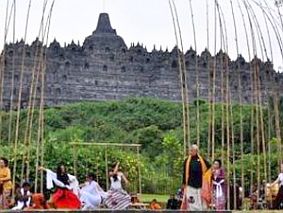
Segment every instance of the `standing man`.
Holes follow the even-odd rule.
[[[199,151],[198,146],[194,144],[191,147],[187,157],[184,163],[183,183],[184,197],[182,205],[182,208],[186,208],[187,210],[196,211],[201,211],[207,208],[206,204],[202,198],[203,193],[202,190],[204,187],[208,189],[210,187],[203,185],[209,183],[211,176],[206,174],[211,174],[210,169],[209,171],[210,165],[206,160],[199,155]],[[204,184],[204,180],[207,180]]]

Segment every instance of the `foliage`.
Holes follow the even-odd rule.
[[[45,109],[44,115],[45,119],[45,150],[44,163],[47,168],[55,169],[60,162],[64,162],[72,174],[74,167],[74,151],[69,142],[125,143],[127,144],[136,143],[142,144],[141,157],[137,158],[136,150],[127,148],[123,149],[113,148],[107,148],[108,167],[120,160],[123,169],[132,183],[130,191],[138,191],[138,165],[140,165],[142,177],[142,188],[144,192],[153,193],[174,193],[181,184],[182,167],[184,156],[182,119],[182,104],[147,98],[131,98],[122,101],[94,102],[85,102]],[[237,174],[240,174],[240,121],[243,120],[244,158],[244,170],[247,177],[250,169],[256,171],[255,164],[250,163],[257,157],[251,154],[251,129],[256,127],[251,126],[251,117],[254,107],[249,105],[240,106],[236,104],[232,106],[233,114],[229,114],[229,124],[226,123],[225,110],[230,109],[224,104],[215,104],[215,143],[216,147],[215,156],[221,158],[221,152],[225,154],[227,137],[227,125],[231,129],[232,121],[235,146],[234,150],[237,161],[235,165]],[[102,185],[106,186],[106,177],[105,148],[99,147],[78,147],[75,151],[77,157],[78,173],[81,182],[87,172],[94,172]],[[197,110],[195,106],[199,105],[200,119],[199,127],[200,131],[201,151],[204,156],[207,152],[208,131],[210,123],[210,109],[213,107],[203,100],[189,104],[191,143],[197,142]],[[9,113],[2,112],[1,146],[0,156],[9,156],[13,164],[14,157],[13,150],[10,145],[15,141],[15,134],[16,112],[12,113],[12,125],[11,138],[9,142]],[[22,156],[27,149],[23,144],[23,139],[26,131],[27,121],[27,111],[23,109],[20,115],[19,147],[17,155],[18,165],[17,176],[19,181],[22,161]],[[38,123],[38,111],[35,110],[32,127],[31,153],[31,174],[34,179],[36,156],[36,147]],[[276,147],[271,147],[276,150],[271,152],[270,161],[273,169],[277,163]],[[221,149],[222,134],[224,135],[225,149]],[[269,118],[265,108],[263,109],[265,121]],[[264,123],[264,128],[267,129],[268,121]],[[231,143],[232,138],[230,133],[229,138]],[[273,178],[276,172],[272,172]],[[224,127],[222,129],[222,119]],[[273,130],[270,135],[274,135]]]

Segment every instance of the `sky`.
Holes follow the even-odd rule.
[[[51,26],[49,36],[49,41],[57,40],[63,46],[69,43],[73,40],[82,44],[85,38],[90,35],[95,30],[99,14],[103,12],[109,13],[112,26],[117,30],[118,35],[122,36],[128,47],[133,43],[142,43],[150,52],[155,44],[158,50],[161,45],[164,51],[167,47],[170,51],[176,44],[173,23],[169,5],[169,0],[55,0],[54,8],[52,14]],[[272,27],[274,20],[268,21],[268,28],[266,27],[264,17],[262,12],[253,1],[260,2],[263,6],[266,2],[272,9],[272,13],[275,17],[279,29],[278,32],[283,38],[283,31],[278,12],[274,6],[274,0],[232,0],[234,10],[237,32],[239,51],[247,60],[255,54],[264,59],[273,57],[274,66],[276,70],[283,69],[282,57],[278,40]],[[215,0],[175,0],[177,10],[183,39],[184,49],[187,50],[191,47],[195,48],[194,37],[196,40],[196,49],[199,54],[207,47],[212,54],[224,47],[220,34],[220,22],[218,18],[215,26]],[[235,30],[231,7],[230,0],[218,0],[222,12],[225,18],[220,20],[223,28],[226,28],[227,36],[225,48],[232,59],[236,59],[237,51],[235,39]],[[31,43],[38,35],[44,0],[32,0],[28,27],[27,42]],[[24,37],[25,26],[29,0],[16,0],[15,40],[19,40]],[[253,24],[256,40],[256,51],[253,51],[250,26],[247,12],[242,2],[245,1],[250,3],[255,12],[254,17],[250,12],[250,18],[254,20],[255,16],[258,20],[258,25]],[[3,49],[5,19],[7,2],[11,4],[13,0],[0,0],[0,49]],[[13,17],[9,28],[7,40],[9,42],[13,41]],[[240,3],[244,16],[244,21],[238,3]],[[245,32],[244,23],[246,25],[248,36],[248,41]],[[53,0],[48,0],[48,11]],[[195,30],[195,37],[192,22],[192,13]],[[265,43],[266,48],[261,51],[260,46],[264,46]],[[280,13],[283,14],[283,8],[280,8]],[[192,6],[192,12],[191,14],[190,1]],[[270,36],[270,41],[268,35],[268,29]],[[216,37],[215,34],[215,27],[216,25]]]

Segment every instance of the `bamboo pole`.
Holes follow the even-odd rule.
[[[26,19],[26,23],[24,37],[23,41],[24,43],[23,51],[22,56],[20,74],[20,81],[18,98],[17,109],[16,121],[15,134],[15,141],[18,141],[19,133],[20,121],[21,103],[22,93],[24,70],[25,66],[26,44],[25,44],[26,42],[28,27],[30,10],[31,6],[31,0],[29,0],[29,2]],[[22,161],[21,176],[21,184],[25,178],[24,177],[24,163],[26,160],[24,156],[26,155],[24,154],[23,155]],[[26,152],[26,149],[24,149],[24,153]]]
[[[243,117],[242,92],[241,75],[240,64],[238,60],[237,61],[237,66],[236,70],[238,79],[238,97],[240,112],[239,114],[240,118],[240,146],[241,166],[241,184],[242,190],[241,197],[244,198],[245,196],[245,190],[244,171],[244,161],[243,157],[244,153],[243,142]],[[230,0],[230,2],[232,14],[234,26],[235,38],[235,43],[237,55],[239,58],[239,51],[238,36],[236,20],[235,16],[233,3],[232,0]],[[233,168],[233,193],[236,195],[236,174],[235,166]],[[232,136],[232,140],[233,158],[233,165],[235,165],[235,146],[234,136]],[[235,197],[234,195],[234,206],[236,206],[236,196]],[[232,116],[233,118],[233,112],[232,114],[231,112]],[[232,127],[232,131],[234,132],[233,129]],[[234,135],[234,133],[231,134]]]
[[[138,166],[138,177],[139,175],[138,179],[139,193],[141,196],[142,192],[142,179],[141,172],[140,157],[140,147],[138,146],[136,147],[137,151]]]
[[[105,154],[105,166],[106,170],[105,168],[106,182],[106,190],[110,189],[109,188],[109,177],[108,162],[108,154],[107,147],[106,145]]]
[[[187,82],[188,78],[186,66],[186,61],[184,53],[184,49],[182,35],[178,12],[176,8],[175,1],[176,0],[172,0],[174,10],[176,18],[176,23],[178,28],[180,44],[181,48],[181,55],[178,51],[178,57],[179,57],[181,61],[180,65],[182,72],[184,83],[184,91],[185,117],[187,125],[186,130],[187,128],[187,148],[190,147],[191,144],[190,139],[190,119],[189,102],[189,98]]]
[[[40,121],[41,121],[39,125],[41,125],[41,133],[40,131],[41,136],[41,140],[40,155],[41,155],[40,160],[41,165],[44,165],[44,144],[45,140],[44,135],[44,98],[45,92],[44,94],[45,88],[45,75],[47,59],[46,48],[45,50],[45,54],[41,78],[42,85],[41,89],[40,104],[40,111],[41,117]],[[46,35],[46,46],[47,46],[49,38],[49,34],[51,22],[51,18],[55,1],[56,0],[53,0],[53,1],[50,8],[49,15],[47,19],[47,23],[46,26],[47,30]],[[40,192],[43,193],[43,183],[44,179],[43,177],[44,175],[42,170],[41,169],[40,176]]]
[[[12,143],[12,139],[13,117],[13,108],[14,96],[14,92],[15,68],[15,61],[16,53],[15,55],[16,50],[14,45],[13,47],[14,47],[13,51],[12,64],[12,71],[11,75],[12,75],[11,81],[10,98],[9,116],[9,120],[8,139],[8,143],[10,144]],[[16,40],[16,7],[16,0],[13,0],[14,4],[13,11],[13,34],[12,32],[13,36],[13,44],[15,44]],[[17,149],[17,145],[15,142],[14,147],[16,151]]]
[[[247,28],[243,11],[241,6],[239,0],[237,0],[238,5],[241,15],[244,28],[247,47],[249,59],[250,62],[251,60],[251,55],[250,44],[249,39],[248,32]],[[250,131],[251,143],[251,155],[255,154],[254,153],[254,108],[252,105],[251,110],[251,127]],[[253,79],[252,68],[250,65],[250,71],[251,89],[251,103],[253,106],[254,100],[254,90]],[[253,192],[254,177],[253,172],[253,164],[251,164],[250,171],[250,178],[251,182],[250,189],[250,194],[254,193]]]
[[[216,85],[215,81],[216,79],[217,56],[216,58],[217,51],[217,7],[215,2],[214,9],[214,49],[214,54],[213,67],[212,86],[212,108],[211,129],[211,136],[212,154],[212,160],[216,159],[215,158],[215,106],[216,100],[215,102]],[[221,153],[222,159],[222,163],[224,163],[223,158],[224,158],[222,154]],[[223,153],[223,150],[220,152]],[[222,67],[221,68],[222,70]]]
[[[12,127],[13,111],[13,106],[14,88],[14,82],[15,64],[15,47],[13,51],[12,67],[12,71],[11,88],[10,104],[9,119],[9,124],[8,143],[11,144]],[[13,146],[14,150],[14,155],[13,172],[12,181],[13,185],[15,183],[16,175],[17,160],[18,148],[18,141],[14,141]],[[16,0],[14,0],[13,22],[13,44],[15,44],[16,23]],[[13,186],[12,193],[12,199],[14,199],[15,195],[15,191]]]
[[[0,79],[0,110],[2,111],[3,109],[3,89],[5,77],[5,73],[6,63],[5,64],[6,58],[6,45],[9,28],[12,15],[13,12],[14,2],[12,4],[10,8],[10,1],[8,0],[6,5],[5,24],[3,32],[4,30],[3,48],[2,57],[0,57]],[[2,141],[2,113],[1,111],[0,116],[0,141]],[[9,154],[11,154],[10,152]]]
[[[181,89],[182,104],[183,120],[183,134],[184,138],[183,149],[183,154],[185,159],[186,155],[187,146],[190,142],[189,141],[189,129],[190,129],[188,121],[189,120],[188,115],[188,110],[189,108],[187,104],[188,104],[187,89],[186,77],[186,73],[182,68],[182,63],[179,51],[179,45],[177,29],[176,24],[174,11],[172,5],[171,0],[169,0],[169,5],[172,18],[174,31],[176,44],[177,50],[177,54],[180,79]]]
[[[39,69],[42,58],[42,48],[43,48],[40,44],[38,40],[37,39],[36,48],[34,59],[34,62],[32,70],[30,87],[29,94],[29,98],[28,105],[27,110],[28,108],[26,126],[24,136],[24,143],[27,148],[26,159],[26,178],[29,179],[30,171],[30,160],[31,140],[31,131],[33,128],[33,122],[34,104],[34,100],[36,96],[36,89],[39,76]],[[39,30],[38,37],[36,38],[39,38],[44,27],[44,15],[46,10],[47,4],[47,0],[44,0],[43,4],[43,8]]]
[[[196,102],[197,107],[196,112],[196,136],[197,134],[196,142],[197,140],[197,145],[200,146],[200,118],[199,101],[199,92],[200,94],[199,87],[199,73],[198,62],[198,58],[196,54],[195,58],[195,64],[196,82],[196,92],[197,98],[196,96],[197,104]],[[192,0],[190,0],[189,3],[191,15],[192,24],[193,32],[194,43],[195,51],[197,54],[197,49],[196,32],[194,18],[194,16],[192,4]]]

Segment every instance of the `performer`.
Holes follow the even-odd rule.
[[[16,192],[16,196],[15,198],[16,202],[16,206],[11,209],[13,210],[22,210],[26,208],[29,208],[31,204],[31,197],[32,195],[30,191],[30,184],[28,182],[24,182],[26,183],[23,183],[22,188],[18,188],[18,190]]]
[[[48,169],[46,169],[42,167],[39,169],[46,171],[47,175],[47,189],[52,189],[55,184],[56,190],[54,194],[53,194],[51,198],[51,202],[54,206],[55,208],[60,209],[79,209],[81,205],[79,198],[78,199],[79,186],[78,182],[75,176],[68,174],[67,173],[64,165],[59,165],[57,169],[57,172],[55,173]]]
[[[279,184],[279,190],[274,202],[274,209],[279,209],[283,208],[283,163],[281,163],[280,168],[280,174],[279,174],[277,179],[270,185],[270,188],[274,186],[275,184]]]
[[[183,185],[184,195],[183,200],[181,208],[190,210],[194,211],[198,211],[205,210],[211,199],[211,194],[210,196],[211,189],[210,185],[211,181],[211,171],[209,171],[210,165],[207,161],[198,154],[199,149],[197,145],[192,145],[190,151],[189,155],[184,163],[183,181]]]
[[[220,160],[214,160],[212,171],[212,201],[214,206],[216,210],[225,210],[225,203],[226,205],[225,194],[226,190],[225,189],[225,175],[224,170],[221,166],[222,164]]]
[[[108,196],[105,201],[106,206],[111,209],[125,209],[129,207],[131,203],[131,198],[129,194],[122,188],[122,179],[127,185],[128,183],[128,181],[124,174],[120,171],[119,170],[119,161],[115,166],[113,170],[109,173],[110,179],[111,184],[110,189],[108,192]]]
[[[98,208],[101,203],[102,203],[102,199],[104,199],[107,197],[107,193],[102,189],[96,181],[94,181],[94,175],[92,174],[88,174],[86,181],[81,187],[82,187],[80,191],[80,199],[83,207],[81,208],[84,210],[92,210]]]
[[[12,189],[11,174],[10,170],[8,166],[8,160],[5,158],[1,157],[0,160],[0,209],[5,209],[9,208],[9,202],[11,194]]]

